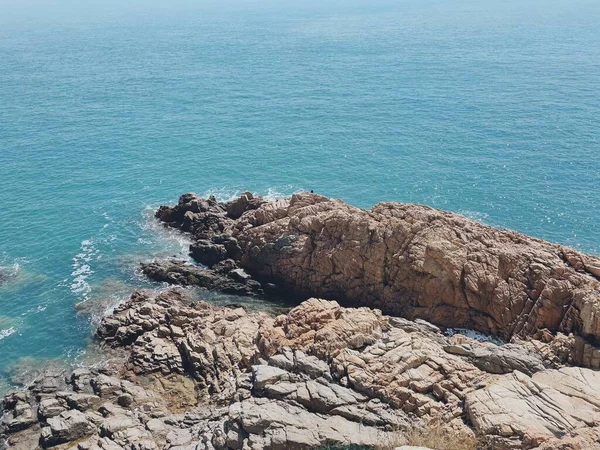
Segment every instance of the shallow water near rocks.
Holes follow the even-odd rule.
[[[73,3],[68,11],[7,1],[0,6],[0,267],[20,269],[0,284],[0,388],[22,357],[40,361],[75,358],[87,349],[93,320],[73,305],[90,300],[94,318],[138,287],[157,287],[137,274],[138,261],[164,256],[186,256],[186,240],[155,223],[151,214],[159,204],[174,202],[181,192],[192,190],[226,199],[246,189],[272,197],[309,189],[365,208],[384,200],[415,202],[455,211],[492,225],[507,227],[600,255],[598,118],[600,114],[600,3],[588,0],[516,1],[449,0],[348,2],[266,2],[250,7],[234,2],[171,2],[167,11],[157,2],[91,2],[82,9]]]
[[[459,334],[464,336],[475,341],[482,342],[488,342],[492,343],[496,345],[504,345],[506,342],[498,337],[483,333],[468,329],[462,328],[448,328],[444,331],[447,336],[451,336]]]

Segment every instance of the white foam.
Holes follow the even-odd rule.
[[[303,189],[297,186],[289,185],[283,186],[269,187],[265,193],[261,192],[253,192],[253,194],[258,195],[270,200],[275,200],[288,197],[295,193],[303,191]],[[225,202],[233,200],[237,198],[241,195],[242,191],[237,189],[227,188],[213,188],[204,192],[201,196],[207,198],[212,195],[220,202]],[[175,202],[170,202],[174,204]]]
[[[10,328],[1,330],[0,331],[0,340],[1,340],[15,333],[16,331],[17,330],[13,327]]]
[[[284,192],[279,191],[277,188],[269,188],[264,196],[266,199],[273,200],[283,199],[288,197],[294,193],[300,192],[303,190],[295,188],[291,186],[284,186]]]
[[[16,260],[12,264],[4,265],[0,265],[0,270],[6,274],[9,278],[12,278],[16,276],[21,271],[22,267],[22,265]],[[23,259],[18,259],[21,260]]]
[[[239,197],[243,193],[239,190],[235,190],[228,188],[213,188],[204,192],[201,196],[207,198],[213,196],[220,202],[225,202],[233,200]]]
[[[487,213],[467,210],[459,210],[458,213],[470,219],[480,223],[487,223],[489,220],[489,216]]]
[[[74,279],[70,287],[72,292],[77,295],[87,295],[91,290],[90,284],[86,282],[86,277],[81,276]]]
[[[36,314],[44,311],[47,309],[47,305],[37,305],[27,310],[26,312],[22,313],[22,316],[25,316],[29,314]]]
[[[84,275],[88,275],[92,273],[90,266],[86,264],[85,264],[83,265],[82,265],[74,271],[73,271],[71,275],[74,276]]]
[[[138,237],[138,243],[150,246],[155,247],[151,253],[175,253],[179,257],[183,259],[189,259],[189,247],[191,243],[190,237],[176,229],[163,227],[165,226],[153,217],[157,207],[148,204],[144,209],[143,214],[143,220],[138,224],[143,231],[150,232],[146,235]]]
[[[91,288],[87,281],[87,280],[94,272],[89,264],[94,260],[100,259],[99,251],[95,246],[94,241],[91,239],[81,241],[80,252],[74,257],[72,266],[73,270],[71,274],[73,278],[70,285],[70,289],[74,294],[85,297],[91,290]]]
[[[460,334],[465,336],[473,340],[480,342],[489,342],[493,343],[497,345],[502,345],[506,343],[499,338],[484,333],[478,332],[474,330],[461,328],[449,328],[445,331],[450,337],[456,334]]]

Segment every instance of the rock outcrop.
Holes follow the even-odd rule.
[[[0,431],[0,449],[161,450],[310,450],[333,444],[352,444],[389,449],[411,445],[411,430],[445,432],[463,441],[498,450],[600,450],[600,375],[590,368],[600,368],[600,305],[600,259],[554,244],[486,226],[456,215],[422,206],[385,203],[366,211],[314,194],[302,193],[283,200],[269,200],[246,193],[227,204],[185,193],[175,207],[160,207],[157,218],[194,236],[190,253],[201,266],[173,260],[142,264],[142,271],[154,280],[245,296],[284,295],[305,300],[279,317],[238,307],[221,307],[188,299],[184,288],[154,293],[139,290],[101,321],[95,336],[108,354],[125,355],[121,365],[111,362],[101,368],[80,368],[70,372],[47,371],[26,389],[5,396]],[[503,337],[506,343],[476,340],[445,327],[474,329]],[[437,450],[452,448],[438,440]]]
[[[345,304],[376,307],[387,313],[410,318],[422,318],[441,326],[470,328],[505,338],[534,336],[545,330],[581,338],[572,340],[573,352],[587,344],[591,345],[576,363],[600,369],[600,360],[595,345],[600,337],[600,259],[511,231],[493,228],[455,214],[413,204],[381,203],[366,211],[316,194],[300,193],[283,200],[268,200],[245,193],[239,199],[226,203],[202,199],[193,194],[184,194],[176,207],[161,207],[156,216],[170,225],[192,233],[197,246],[221,245],[218,258],[232,258],[249,273],[259,279],[281,283],[305,294],[338,300]],[[214,263],[201,257],[200,263]]]
[[[238,308],[217,307],[203,302],[190,303],[181,291],[166,291],[156,296],[140,290],[103,321],[96,334],[107,347],[126,350],[126,364],[98,369],[78,369],[71,373],[46,373],[26,390],[8,395],[0,434],[7,442],[6,447],[22,450],[38,448],[118,449],[237,450],[315,449],[331,443],[350,443],[371,446],[393,443],[401,446],[404,432],[414,426],[442,427],[471,440],[476,436],[496,449],[600,449],[600,377],[590,369],[563,367],[544,359],[544,353],[523,344],[496,345],[490,342],[478,342],[459,334],[448,336],[431,323],[384,316],[378,309],[341,307],[336,301],[308,299],[288,313],[275,317]]]
[[[586,434],[596,435],[595,444],[588,446],[594,449],[598,444],[598,429],[590,428],[589,425],[600,423],[600,373],[591,370],[570,367],[557,370],[548,370],[539,372],[529,377],[517,371],[507,376],[499,377],[484,388],[468,394],[465,402],[468,415],[476,429],[488,436],[490,442],[501,448],[508,442],[515,441],[514,447],[525,446],[533,447],[542,445],[546,448],[561,448],[560,439],[572,433],[583,434],[580,443],[582,445]]]
[[[182,261],[176,260],[165,260],[158,262],[142,263],[142,272],[152,280],[185,286],[196,286],[229,294],[245,296],[264,295],[265,291],[260,283],[254,280],[232,260],[225,260],[220,262],[219,266],[211,270]],[[267,294],[270,290],[273,286],[267,285]]]

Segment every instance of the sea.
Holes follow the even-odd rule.
[[[600,2],[596,0],[303,0],[141,1],[3,0],[0,4],[0,273],[0,393],[24,383],[44,367],[85,362],[95,326],[103,315],[137,288],[162,289],[139,275],[139,262],[167,256],[187,257],[187,237],[163,228],[152,216],[157,206],[176,202],[181,193],[191,191],[225,200],[246,190],[275,198],[308,189],[367,209],[380,201],[415,202],[460,213],[484,223],[515,230],[600,255]],[[212,301],[230,301],[215,294],[199,293]],[[271,307],[254,301],[253,308]]]

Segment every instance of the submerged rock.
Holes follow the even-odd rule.
[[[9,267],[7,266],[0,266],[0,287],[7,284],[15,279],[19,273],[20,269],[19,264],[14,265]]]

